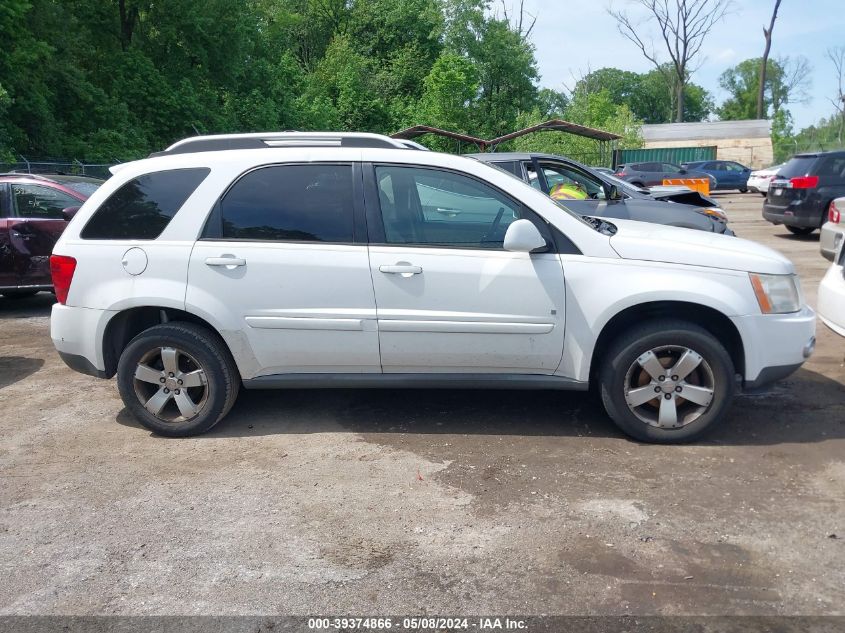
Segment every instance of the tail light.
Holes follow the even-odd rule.
[[[622,171],[615,173],[614,176],[619,178],[620,177],[624,176],[624,172],[620,172]]]
[[[828,218],[829,222],[836,224],[840,223],[841,217],[841,211],[837,208],[836,201],[831,201],[828,212]]]
[[[50,259],[50,266],[53,285],[57,299],[61,305],[66,304],[68,294],[77,263],[74,257],[60,255],[52,255]]]
[[[790,188],[795,189],[808,189],[817,187],[819,179],[819,176],[803,176],[801,177],[796,177],[789,180]]]

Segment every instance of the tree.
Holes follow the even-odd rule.
[[[609,8],[608,12],[616,19],[620,33],[636,45],[644,56],[666,77],[667,85],[672,87],[675,98],[675,121],[680,122],[684,120],[685,103],[685,88],[691,76],[697,69],[696,62],[706,37],[712,29],[727,13],[731,5],[731,0],[632,0],[657,23],[660,35],[670,60],[668,65],[663,64],[653,42],[643,32],[641,23],[635,23],[627,12]]]
[[[839,46],[827,50],[826,55],[833,65],[835,70],[837,86],[837,92],[835,98],[830,100],[839,114],[840,121],[838,127],[838,140],[841,145],[845,136],[845,46]]]
[[[643,74],[612,68],[602,68],[581,77],[576,83],[574,90],[594,93],[606,90],[613,102],[619,105],[627,105],[635,117],[647,123],[665,123],[671,121],[674,115],[674,105],[671,91],[666,83],[666,73],[656,69]],[[688,82],[685,92],[683,121],[699,121],[705,119],[713,109],[712,97],[703,87]]]
[[[810,79],[809,64],[806,58],[800,56],[793,58],[785,57],[767,61],[766,82],[764,86],[763,111],[764,117],[774,117],[790,103],[803,101],[807,97]],[[720,77],[720,86],[731,95],[719,109],[719,116],[725,120],[751,119],[757,116],[757,105],[758,87],[760,80],[760,58],[746,60],[724,72]]]
[[[776,0],[768,29],[763,28],[763,32],[766,44],[759,68],[759,76],[756,106],[756,118],[760,119],[764,118],[765,109],[764,106],[764,96],[768,65],[768,59],[771,47],[772,34],[781,0]]]

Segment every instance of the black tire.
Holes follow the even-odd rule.
[[[746,188],[741,188],[739,190],[741,194],[744,194],[748,192],[748,189]]]
[[[37,290],[7,290],[0,293],[4,298],[11,299],[21,299],[31,297],[35,295],[40,291]]]
[[[759,192],[761,196],[765,198],[767,197],[767,193],[765,192]]]
[[[240,385],[240,378],[235,365],[222,339],[215,333],[204,327],[185,322],[172,322],[150,328],[137,335],[126,347],[120,356],[117,372],[118,389],[125,405],[132,415],[146,428],[159,435],[170,437],[186,437],[200,434],[209,430],[227,414],[236,400]],[[203,386],[194,389],[203,389],[203,395],[197,404],[198,412],[189,419],[168,421],[156,416],[145,408],[142,398],[155,393],[160,386],[135,379],[136,370],[145,358],[155,354],[157,349],[166,348],[179,350],[178,362],[188,363],[186,371],[199,369],[204,372],[205,380]],[[181,407],[177,407],[175,398],[171,395],[161,414],[166,410],[181,412]],[[179,393],[177,385],[172,385],[174,393]],[[182,387],[186,395],[190,392],[187,387]]]
[[[798,236],[804,236],[809,235],[815,231],[815,227],[800,227],[785,225],[788,231]]]
[[[600,393],[607,413],[621,430],[632,437],[645,442],[670,444],[694,441],[713,429],[725,416],[736,390],[734,367],[732,360],[725,348],[714,336],[696,324],[680,320],[662,319],[645,322],[633,327],[613,341],[603,356],[599,369]],[[708,377],[712,384],[712,399],[706,407],[699,407],[690,401],[683,401],[682,395],[672,394],[673,402],[679,402],[678,412],[700,409],[698,416],[679,428],[660,428],[643,420],[629,408],[626,398],[626,380],[635,363],[651,350],[677,345],[696,352],[704,362],[693,373],[709,370]],[[656,417],[660,399],[669,395],[661,393],[654,400],[641,405],[640,410],[644,407],[654,407]]]

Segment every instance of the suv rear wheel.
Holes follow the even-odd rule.
[[[223,343],[216,334],[203,327],[191,323],[173,322],[152,327],[136,336],[123,351],[118,364],[117,375],[118,389],[126,407],[143,426],[157,434],[172,437],[183,437],[202,433],[210,429],[226,415],[236,399],[240,383],[237,371]]]
[[[674,320],[656,320],[642,324],[614,341],[605,356],[599,375],[602,400],[609,415],[621,430],[633,437],[644,441],[662,443],[679,443],[695,440],[707,432],[724,417],[735,391],[734,366],[726,349],[712,334],[692,323]]]

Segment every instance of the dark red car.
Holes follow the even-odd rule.
[[[84,176],[60,175],[40,175],[9,173],[0,175],[0,295],[11,298],[29,296],[43,290],[52,290],[52,285],[49,261],[53,246],[71,218],[82,204],[104,181]]]

